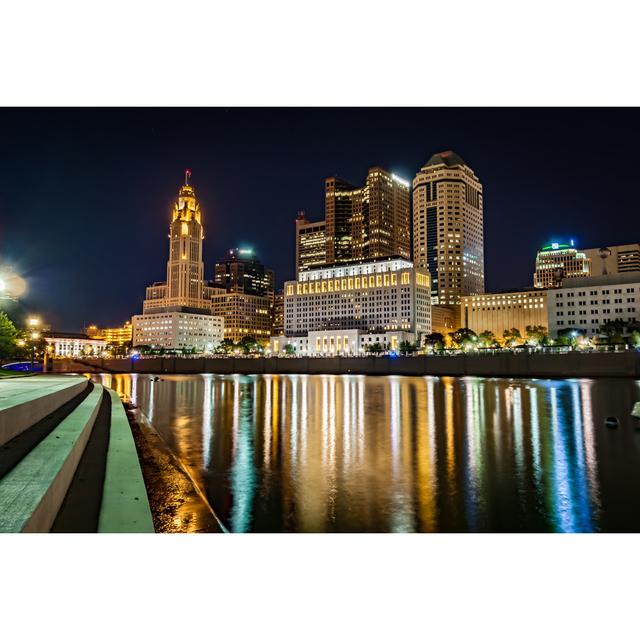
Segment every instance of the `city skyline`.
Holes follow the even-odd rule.
[[[4,261],[26,277],[29,287],[24,304],[47,312],[47,319],[62,330],[79,329],[92,322],[104,325],[119,325],[138,311],[140,290],[159,277],[166,257],[160,255],[176,182],[186,167],[192,170],[202,207],[205,236],[204,277],[212,280],[216,258],[232,246],[250,246],[265,265],[275,270],[277,287],[295,276],[295,220],[298,211],[305,210],[311,222],[324,217],[324,180],[332,174],[361,185],[370,167],[378,165],[410,181],[432,154],[452,148],[471,166],[484,187],[485,289],[491,291],[529,286],[537,249],[548,241],[574,238],[579,248],[635,241],[635,231],[624,222],[635,206],[630,175],[634,134],[627,121],[633,112],[617,111],[615,123],[606,119],[607,109],[556,110],[498,109],[339,109],[87,110],[6,110],[2,130],[10,151],[0,165],[1,237]],[[126,137],[124,148],[136,152],[130,164],[110,155]],[[345,128],[372,128],[376,135],[341,139]],[[604,142],[615,151],[616,168],[595,151]],[[607,229],[603,223],[610,211],[618,212],[623,224]],[[418,130],[411,126],[425,114],[434,120]],[[308,158],[293,152],[308,142]],[[493,121],[498,130],[490,136],[484,124]],[[46,143],[46,154],[32,155]],[[593,155],[584,152],[585,145],[594,148]],[[68,253],[69,240],[78,248]],[[266,159],[256,162],[261,149]],[[554,148],[546,146],[556,135]]]

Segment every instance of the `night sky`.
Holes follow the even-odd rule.
[[[359,186],[371,166],[379,165],[409,180],[434,152],[453,149],[472,167],[484,187],[485,269],[487,291],[530,286],[536,249],[551,240],[574,239],[579,248],[639,241],[637,156],[640,145],[637,109],[468,109],[307,108],[115,109],[69,109],[0,109],[0,263],[10,263],[29,283],[24,306],[39,313],[58,330],[75,331],[92,322],[104,326],[119,324],[141,310],[146,285],[165,278],[169,210],[188,167],[203,210],[205,276],[212,279],[214,262],[233,246],[252,247],[265,264],[275,269],[278,285],[294,275],[294,222],[298,209],[317,221],[324,215],[324,178],[336,174]]]

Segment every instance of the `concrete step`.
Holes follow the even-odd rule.
[[[121,401],[114,391],[105,389],[103,403],[98,413],[92,432],[65,499],[50,531],[58,533],[90,533],[94,532],[123,533],[154,533],[154,527],[145,486],[131,429]]]
[[[85,377],[57,375],[55,376],[36,376],[14,379],[0,380],[0,447],[8,442],[59,408],[77,395],[88,385],[88,381]]]
[[[0,532],[49,532],[64,500],[92,431],[95,420],[103,400],[103,387],[97,383],[84,401],[65,418],[32,450],[0,480]]]
[[[28,386],[12,383],[15,393],[10,393],[8,384],[3,387],[5,408],[38,403],[37,409],[23,406],[21,431],[0,447],[0,532],[155,532],[151,512],[134,440],[122,402],[115,392],[81,378],[59,380],[60,376],[42,377],[37,384]],[[66,394],[59,393],[63,390],[76,392],[75,396],[59,405]],[[53,410],[36,422],[31,421],[48,406]],[[55,397],[47,401],[46,391]]]

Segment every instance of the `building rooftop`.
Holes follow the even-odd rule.
[[[55,339],[71,339],[90,340],[94,341],[103,342],[103,340],[99,338],[90,338],[86,333],[66,332],[54,331],[44,332],[43,335],[44,338]]]
[[[563,280],[560,288],[563,289],[598,286],[622,284],[640,283],[640,271],[631,271],[629,272],[606,275],[600,275],[576,278],[568,278]]]
[[[546,289],[533,287],[523,287],[525,288],[511,289],[506,289],[498,291],[464,295],[463,294],[462,298],[473,298],[491,296],[509,295],[518,294],[539,293],[546,292]]]
[[[458,154],[451,150],[445,151],[433,154],[429,160],[424,166],[431,166],[443,164],[449,167],[464,165],[466,164],[462,158]]]

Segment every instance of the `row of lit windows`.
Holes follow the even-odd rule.
[[[398,282],[396,273],[387,273],[351,278],[344,278],[332,280],[319,280],[307,282],[298,282],[295,286],[295,291],[297,295],[332,292],[381,287],[396,286]],[[416,274],[416,281],[418,285],[428,286],[428,276],[421,274]],[[410,272],[406,271],[401,273],[400,284],[405,285],[410,283]],[[294,295],[294,285],[288,283],[286,293],[289,296]]]

